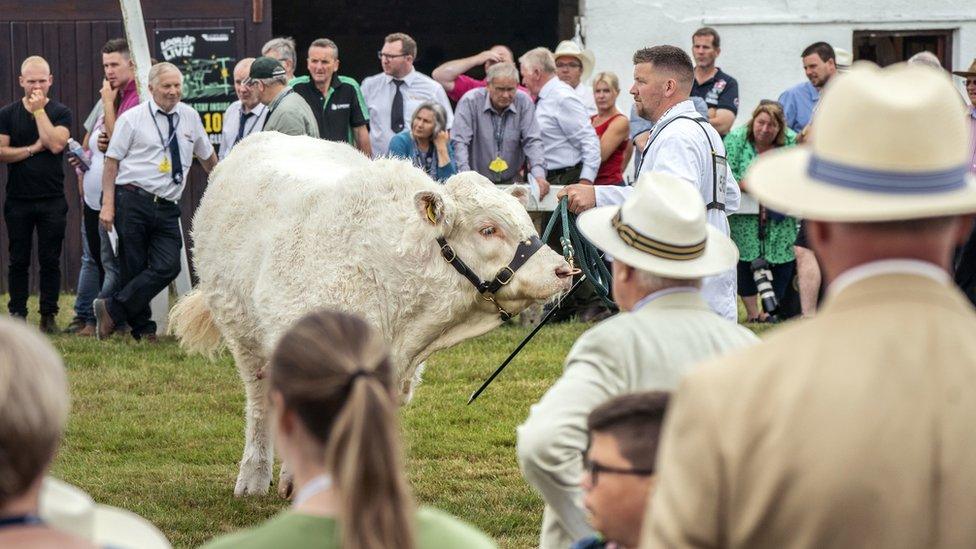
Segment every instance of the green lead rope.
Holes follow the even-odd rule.
[[[580,269],[591,283],[604,305],[613,310],[618,310],[610,295],[611,275],[606,266],[598,249],[581,234],[576,225],[576,215],[569,212],[568,207],[568,197],[562,197],[541,238],[543,242],[547,242],[556,224],[557,219],[561,219],[562,232],[560,238],[563,256],[571,267]]]

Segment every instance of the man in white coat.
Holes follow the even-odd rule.
[[[725,161],[725,150],[721,137],[697,111],[689,97],[694,76],[691,58],[680,48],[666,45],[642,49],[634,54],[634,84],[631,90],[638,113],[642,118],[655,122],[645,149],[636,153],[637,175],[651,172],[668,173],[686,181],[697,188],[706,206],[708,223],[725,235],[729,234],[727,215],[738,210],[740,198],[738,185]],[[619,204],[635,190],[631,187],[570,185],[564,188],[558,196],[568,196],[570,208],[578,213],[596,206]],[[718,314],[734,322],[737,318],[736,289],[736,274],[734,268],[703,280],[702,292],[705,299]]]
[[[532,408],[528,420],[518,428],[517,454],[526,480],[540,492],[546,502],[540,542],[542,549],[567,548],[574,541],[592,534],[581,505],[582,454],[587,445],[586,417],[594,408],[613,397],[635,391],[675,389],[682,377],[701,361],[759,341],[750,331],[715,314],[701,297],[701,278],[725,271],[737,263],[738,254],[733,241],[706,222],[705,206],[697,191],[685,181],[666,174],[644,174],[634,193],[622,206],[601,207],[582,214],[577,223],[585,236],[613,257],[614,298],[623,312],[583,333],[567,356],[562,376]]]

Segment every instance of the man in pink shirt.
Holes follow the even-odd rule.
[[[479,65],[483,65],[485,72],[493,65],[502,62],[514,63],[514,57],[511,49],[503,45],[494,45],[490,49],[469,57],[445,62],[434,70],[432,74],[433,79],[442,85],[452,103],[457,103],[465,93],[473,89],[486,87],[486,81],[473,78],[463,74]],[[518,87],[523,91],[527,91],[523,86]]]

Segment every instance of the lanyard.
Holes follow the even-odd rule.
[[[332,486],[332,480],[330,476],[325,474],[314,477],[303,486],[298,491],[293,498],[292,507],[298,507],[317,494],[329,490]]]
[[[253,110],[249,113],[244,113],[242,107],[241,112],[241,116],[251,115],[252,119],[250,129],[247,128],[247,122],[245,119],[244,128],[241,139],[248,136],[254,129],[256,125],[257,121],[261,116]]]
[[[293,92],[293,89],[289,88],[279,95],[268,107],[267,111],[267,115],[262,126],[262,130],[263,130],[275,109],[284,99],[286,97]]]
[[[496,157],[501,158],[504,132],[505,126],[507,122],[507,118],[503,115],[508,111],[504,111],[496,116],[491,116],[490,118],[492,123],[494,136],[496,147]]]
[[[161,131],[156,120],[154,111],[151,104],[147,102],[147,107],[149,108],[151,117],[160,140],[164,155],[168,154],[168,149],[170,144],[176,136],[177,129],[180,122],[180,118],[179,113],[174,111],[176,117],[176,121],[172,127],[172,131],[169,135],[168,139],[164,139]]]
[[[650,139],[641,152],[640,156],[636,159],[634,165],[635,169],[634,174],[634,181],[636,182],[640,174],[640,169],[650,148],[660,131],[674,120],[669,120],[658,130],[658,123],[655,123],[650,130]],[[666,110],[658,120],[658,122],[665,120],[667,116],[676,105]]]

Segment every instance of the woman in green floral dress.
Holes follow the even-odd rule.
[[[757,291],[750,266],[751,262],[761,256],[767,261],[772,272],[774,291],[778,300],[782,298],[795,272],[795,257],[793,248],[797,235],[797,220],[757,205],[754,199],[744,192],[739,212],[729,216],[731,236],[738,247],[740,255],[737,274],[739,295],[745,304],[749,322],[762,321],[768,318],[767,313],[761,309],[756,298]],[[796,144],[797,134],[786,126],[785,116],[779,103],[764,100],[753,112],[748,123],[731,131],[724,139],[729,167],[744,191],[748,191],[748,182],[745,177],[748,168],[758,155],[782,147],[790,147]],[[760,216],[765,220],[765,238],[760,239]]]

